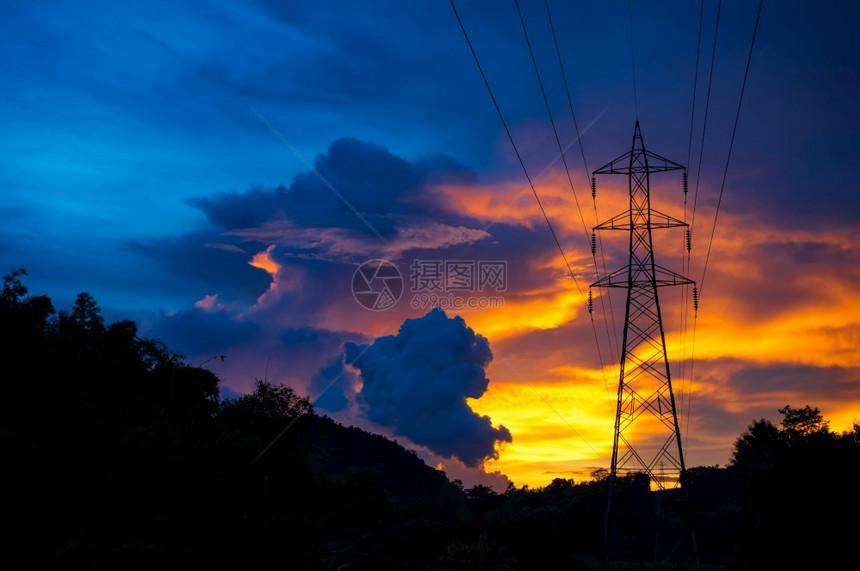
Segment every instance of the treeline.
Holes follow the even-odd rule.
[[[133,321],[105,323],[95,299],[80,293],[71,309],[56,311],[48,297],[29,295],[17,272],[5,277],[0,297],[0,352],[4,393],[0,413],[3,453],[4,529],[3,563],[6,568],[144,569],[185,566],[304,569],[586,569],[599,567],[607,482],[605,474],[587,482],[558,479],[542,489],[510,487],[501,494],[481,485],[466,489],[392,441],[316,415],[311,402],[288,387],[257,381],[254,393],[232,400],[219,399],[218,378],[206,369],[190,366],[161,342],[140,337]],[[724,567],[767,568],[780,561],[827,563],[848,552],[853,530],[829,514],[841,512],[853,519],[860,505],[855,481],[860,453],[860,427],[845,435],[831,432],[817,409],[785,407],[781,425],[757,420],[737,441],[731,467],[690,469],[690,489],[703,561]],[[645,506],[649,491],[633,478],[624,491]]]
[[[799,410],[786,406],[778,411],[784,416],[778,426],[765,419],[757,420],[735,441],[732,468],[738,473],[739,487],[738,502],[742,509],[738,559],[746,568],[755,569],[778,567],[818,569],[848,568],[856,563],[857,520],[860,507],[860,424],[855,420],[852,431],[837,433],[832,431],[818,409],[807,406]]]

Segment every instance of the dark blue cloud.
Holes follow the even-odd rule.
[[[503,426],[493,428],[490,417],[478,415],[468,407],[467,398],[481,398],[488,386],[485,369],[493,358],[488,341],[468,327],[460,316],[450,318],[440,309],[433,309],[423,317],[404,321],[397,334],[376,338],[371,344],[359,345],[349,342],[345,344],[345,361],[360,371],[362,387],[356,398],[369,419],[398,433],[442,456],[458,458],[469,466],[476,466],[486,459],[496,457],[496,443],[512,441],[511,432]]]
[[[350,401],[346,391],[354,388],[356,379],[354,374],[344,367],[344,355],[340,355],[329,364],[321,368],[311,379],[310,389],[314,404],[318,408],[332,412],[336,412],[345,409]]]
[[[226,193],[191,200],[192,204],[201,209],[212,223],[226,230],[256,227],[277,216],[285,217],[297,225],[351,228],[361,235],[370,231],[356,215],[356,211],[364,215],[377,215],[370,218],[375,228],[387,236],[393,227],[388,215],[406,214],[417,211],[424,212],[434,204],[428,186],[429,182],[475,180],[475,174],[454,158],[436,154],[422,158],[413,163],[395,155],[383,146],[347,137],[333,141],[325,153],[318,154],[314,162],[314,170],[299,173],[288,187],[280,186],[273,189],[254,188],[244,193]]]
[[[264,245],[259,244],[255,246],[239,245],[237,240],[209,231],[200,231],[177,236],[132,241],[129,245],[133,250],[162,265],[170,277],[172,287],[183,291],[199,300],[205,294],[218,294],[222,300],[240,299],[253,300],[269,288],[271,276],[262,269],[248,265],[254,254],[264,249]]]
[[[309,327],[303,327],[299,328],[290,328],[280,334],[280,340],[286,345],[300,348],[309,351],[318,351],[321,349],[330,347],[334,344],[340,344],[343,340],[344,336],[354,336],[354,333],[334,331]]]
[[[194,198],[187,201],[192,205],[200,209],[213,224],[222,229],[248,228],[260,225],[277,213],[284,210],[287,200],[285,187],[281,185],[273,189],[267,189],[260,187],[252,188],[242,193],[237,192],[216,194],[212,196]]]
[[[218,311],[206,311],[196,308],[182,310],[173,314],[162,314],[147,333],[148,336],[161,339],[173,350],[185,355],[198,355],[218,352],[252,338],[260,328],[258,324],[245,321],[237,321],[233,315]]]

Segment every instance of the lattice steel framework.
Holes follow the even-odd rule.
[[[646,150],[637,120],[631,150],[595,171],[594,174],[627,174],[629,181],[629,209],[595,227],[595,231],[627,231],[629,235],[629,260],[627,265],[598,279],[590,287],[627,289],[627,293],[614,433],[604,534],[605,567],[615,560],[677,562],[678,555],[698,564],[696,544],[689,516],[689,505],[686,495],[686,476],[679,424],[666,349],[663,320],[658,297],[659,287],[693,285],[694,281],[655,263],[651,230],[688,226],[685,222],[651,208],[649,174],[686,169],[682,165]],[[640,489],[639,502],[635,507],[625,506],[618,496],[619,485],[629,492],[637,481]],[[631,531],[630,518],[639,520],[638,529],[648,528],[647,534]],[[654,518],[652,525],[642,522],[644,511]],[[641,503],[642,487],[646,485],[647,505]]]

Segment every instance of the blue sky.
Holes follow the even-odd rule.
[[[404,319],[422,314],[406,309],[383,316],[360,313],[347,290],[352,268],[366,258],[386,256],[403,261],[419,255],[501,257],[519,269],[511,296],[534,295],[557,275],[535,260],[559,260],[523,176],[448,2],[35,2],[2,5],[0,116],[5,136],[0,139],[0,264],[7,272],[25,266],[31,291],[51,295],[62,308],[80,291],[91,291],[111,318],[130,317],[198,362],[219,351],[232,355],[220,373],[234,390],[243,390],[264,373],[309,390],[313,376],[342,356],[343,344],[396,333]],[[854,273],[860,194],[854,170],[860,156],[860,44],[854,29],[859,10],[849,1],[827,7],[801,2],[765,2],[722,206],[726,241],[739,236],[741,244],[716,252],[714,284],[751,313],[736,316],[737,323],[785,311],[776,303],[797,304],[815,290],[807,276],[825,276],[848,292],[837,300],[849,308],[856,288],[844,282]],[[635,116],[627,2],[549,2],[589,166],[592,170],[627,150]],[[633,3],[632,12],[639,117],[648,147],[683,164],[687,160],[699,9],[698,2]],[[552,163],[556,149],[514,2],[458,2],[458,9],[531,176]],[[697,244],[705,244],[723,169],[758,3],[738,2],[722,5],[701,177],[702,227]],[[564,145],[575,139],[543,2],[523,0],[520,4]],[[691,174],[694,181],[717,3],[705,1]],[[588,249],[568,198],[548,201],[549,213],[571,252]],[[724,421],[726,442],[753,416],[777,408],[762,404],[732,412],[726,403],[701,401],[714,426]],[[486,333],[493,348],[507,346],[511,355],[547,328],[535,324],[533,332]],[[308,169],[311,162],[385,238],[384,244]],[[587,199],[587,176],[576,144],[567,156],[578,192]],[[742,275],[720,270],[746,247],[757,256]],[[510,197],[523,219],[506,212],[506,199],[486,203],[499,209],[481,213],[481,192]],[[841,384],[854,377],[858,364],[848,359],[828,377]],[[773,356],[773,371],[824,364]],[[751,360],[737,378],[761,378],[769,365]],[[358,401],[349,420],[373,427]],[[265,250],[276,271],[248,264]],[[551,326],[580,331],[573,313]],[[546,178],[556,180],[561,165],[555,162]],[[853,320],[837,331],[855,331]]]

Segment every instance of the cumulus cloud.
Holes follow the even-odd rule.
[[[452,180],[465,181],[474,179],[474,173],[454,159],[437,155],[411,162],[395,155],[383,146],[347,137],[333,141],[325,153],[316,156],[312,171],[299,172],[288,187],[282,185],[273,189],[257,187],[243,193],[223,193],[210,197],[194,199],[190,203],[200,209],[214,225],[230,229],[256,227],[278,214],[300,225],[354,229],[363,234],[367,230],[355,213],[384,216],[406,214],[416,210],[433,209],[433,196],[427,185]],[[383,227],[376,229],[385,236],[392,230],[381,218],[374,221]]]
[[[211,223],[225,230],[224,236],[252,242],[278,245],[288,254],[296,257],[347,260],[365,257],[369,252],[395,259],[408,250],[467,244],[489,237],[486,231],[468,226],[468,220],[449,212],[441,212],[435,202],[435,186],[454,181],[467,184],[474,180],[475,174],[453,158],[435,155],[411,162],[397,156],[381,146],[351,138],[343,138],[332,142],[326,153],[316,156],[313,171],[299,173],[288,187],[282,185],[273,189],[254,188],[244,193],[228,193],[192,200],[192,204],[202,210]]]
[[[478,399],[486,392],[489,381],[484,371],[493,358],[487,339],[476,333],[458,316],[450,318],[440,309],[433,309],[422,317],[405,320],[397,334],[378,337],[370,344],[345,343],[345,363],[360,371],[361,388],[356,399],[363,414],[373,422],[386,427],[441,456],[455,457],[471,468],[480,465],[484,460],[497,457],[496,443],[512,442],[511,432],[503,426],[493,427],[490,417],[477,414],[469,407],[467,399]]]

